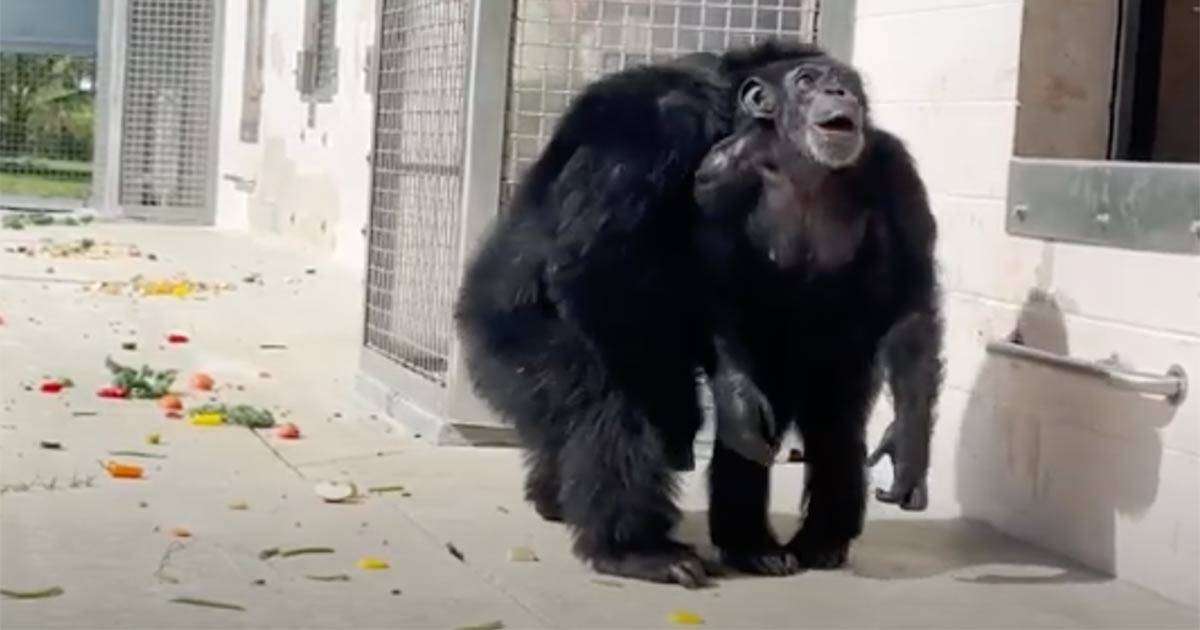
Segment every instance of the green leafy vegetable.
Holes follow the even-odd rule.
[[[37,599],[55,597],[63,595],[65,591],[60,587],[56,586],[40,590],[28,591],[22,591],[6,589],[0,589],[0,594],[7,598],[20,599]]]
[[[339,582],[350,581],[350,576],[346,574],[335,574],[333,575],[306,575],[305,578],[311,580],[325,582]]]
[[[281,551],[278,555],[282,558],[287,558],[300,555],[313,554],[330,554],[335,552],[334,548],[324,547],[306,547],[302,548],[298,548]]]
[[[106,358],[105,365],[113,373],[112,385],[128,392],[130,398],[141,399],[157,399],[168,393],[170,387],[178,374],[178,370],[155,370],[145,364],[139,369],[121,365],[110,358]]]
[[[169,602],[189,605],[206,607],[240,611],[244,611],[246,609],[239,605],[211,600],[187,597],[176,597]]]

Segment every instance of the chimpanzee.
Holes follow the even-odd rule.
[[[500,216],[466,268],[454,315],[474,390],[501,416],[514,424],[527,456],[526,496],[544,518],[564,520],[573,530],[575,552],[600,572],[696,587],[707,582],[708,572],[693,550],[668,536],[680,513],[674,503],[675,470],[690,468],[695,433],[703,420],[696,394],[696,368],[710,364],[711,330],[704,317],[700,270],[693,237],[698,218],[693,192],[694,173],[711,146],[731,133],[737,87],[749,75],[775,62],[797,63],[820,53],[815,47],[773,41],[719,56],[698,53],[667,64],[631,68],[598,79],[575,98],[537,160],[525,175],[509,207]]]
[[[861,80],[853,69],[824,55],[778,61],[760,66],[737,89],[741,120],[736,131],[713,148],[695,174],[695,195],[703,216],[695,237],[716,348],[711,380],[717,405],[718,436],[710,472],[710,530],[726,564],[747,572],[784,575],[805,568],[833,568],[844,564],[849,546],[862,530],[866,487],[865,423],[880,384],[880,365],[886,367],[898,414],[873,459],[892,454],[897,473],[892,488],[876,495],[882,501],[901,503],[906,509],[923,509],[932,408],[939,388],[941,323],[933,251],[936,229],[922,183],[902,142],[871,125]],[[800,531],[782,547],[771,533],[767,518],[770,446],[755,445],[755,433],[774,443],[793,426],[800,432],[808,472]]]

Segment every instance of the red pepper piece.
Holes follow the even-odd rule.
[[[108,386],[98,390],[97,395],[103,398],[112,398],[123,399],[127,397],[128,393],[124,388],[113,386]]]
[[[180,344],[189,342],[189,338],[186,334],[180,333],[170,333],[167,337],[167,342],[174,344]]]
[[[61,392],[64,386],[61,382],[54,380],[50,380],[42,383],[39,390],[44,393],[48,393],[52,394]]]

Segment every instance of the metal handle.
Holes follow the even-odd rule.
[[[1178,405],[1183,401],[1187,391],[1187,374],[1180,365],[1172,365],[1164,375],[1141,372],[1124,368],[1110,361],[1089,361],[1052,353],[1007,341],[990,341],[986,347],[989,353],[1031,362],[1085,376],[1099,378],[1115,388],[1146,394],[1163,396],[1169,404]]]

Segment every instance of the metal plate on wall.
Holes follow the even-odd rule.
[[[1007,232],[1014,235],[1154,252],[1200,255],[1200,165],[1155,163],[1015,158],[1011,161],[1008,194]]]

